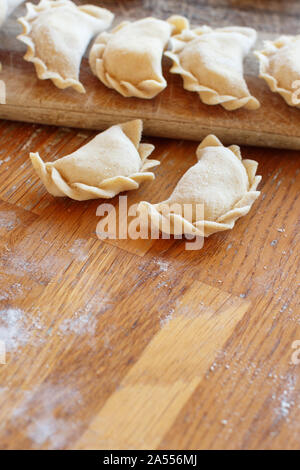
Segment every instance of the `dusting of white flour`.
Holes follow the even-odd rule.
[[[0,229],[2,228],[8,230],[6,231],[10,231],[12,230],[18,225],[19,221],[14,211],[0,211]]]
[[[29,439],[38,446],[45,445],[52,449],[62,449],[71,438],[77,427],[78,423],[74,421],[70,418],[82,403],[82,398],[80,392],[75,388],[65,384],[58,384],[44,383],[34,389],[25,392],[20,404],[14,411],[11,419],[11,423],[17,426],[22,423],[22,428]],[[57,412],[63,405],[63,415],[70,417],[66,419],[60,416],[57,416]]]
[[[25,312],[18,308],[9,308],[0,310],[0,340],[5,343],[5,347],[7,352],[15,351],[24,346],[30,341],[31,334],[40,330],[42,330],[42,325],[39,314],[35,314],[34,316],[26,314]],[[35,340],[39,345],[41,338],[36,333]]]
[[[12,351],[17,349],[21,346],[26,345],[29,339],[29,333],[26,328],[26,322],[24,318],[24,313],[19,309],[8,308],[0,311],[0,340],[5,343],[6,351]]]

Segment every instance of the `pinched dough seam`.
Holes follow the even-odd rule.
[[[146,98],[151,99],[167,87],[167,83],[162,74],[160,81],[152,79],[142,81],[136,85],[133,84],[127,81],[119,81],[105,70],[103,57],[106,46],[113,35],[127,25],[131,24],[128,20],[121,23],[109,33],[101,33],[91,49],[89,62],[93,73],[108,87],[116,90],[124,97],[132,96],[142,98]],[[171,35],[172,34],[181,32],[183,29],[188,27],[188,20],[181,16],[175,15],[170,17],[167,21],[170,25],[172,29]]]
[[[86,92],[84,87],[80,81],[70,78],[65,78],[57,72],[49,71],[44,61],[35,55],[36,54],[35,45],[30,36],[32,30],[31,23],[36,17],[37,19],[39,13],[51,9],[66,5],[70,5],[70,3],[63,0],[58,0],[54,2],[50,0],[42,0],[37,6],[30,3],[26,3],[27,11],[26,16],[17,20],[23,26],[23,33],[18,36],[18,39],[27,46],[27,51],[24,57],[25,60],[34,64],[39,79],[44,80],[51,79],[58,88],[63,89],[71,87],[80,93],[84,93]],[[91,14],[86,10],[85,6],[77,6],[73,4],[74,7],[87,14]]]
[[[54,166],[52,162],[44,163],[38,153],[31,153],[30,156],[33,166],[47,189],[52,195],[60,197],[66,196],[79,201],[97,198],[111,198],[123,191],[138,189],[141,182],[149,180],[153,180],[155,177],[153,173],[148,171],[151,168],[160,164],[158,160],[148,160],[148,156],[152,153],[154,146],[147,144],[140,144],[138,150],[142,161],[142,165],[140,171],[127,177],[121,175],[105,179],[100,183],[98,187],[88,185],[81,183],[68,183]]]
[[[104,84],[109,88],[112,88],[119,92],[122,96],[126,97],[131,96],[151,99],[164,89],[166,88],[167,83],[163,75],[160,81],[152,79],[142,81],[136,85],[126,81],[119,81],[116,79],[105,70],[103,57],[106,46],[113,34],[131,22],[125,21],[113,29],[111,33],[101,33],[91,49],[90,58],[90,65],[94,74],[99,77]]]
[[[257,187],[261,180],[261,176],[256,175],[257,167],[257,162],[250,160],[242,160],[240,153],[239,147],[233,145],[228,148],[237,156],[245,168],[248,176],[249,185],[249,189],[245,195],[237,202],[233,206],[229,211],[221,216],[215,221],[204,220],[196,221],[192,223],[179,214],[171,213],[162,215],[158,208],[165,203],[151,204],[145,201],[141,202],[138,207],[138,212],[142,220],[150,220],[151,224],[151,228],[157,229],[161,231],[163,227],[170,227],[169,233],[173,235],[182,235],[203,236],[207,237],[216,232],[232,229],[239,218],[247,214],[251,208],[254,202],[260,196],[260,191],[256,191]],[[179,232],[174,230],[174,227],[183,227]]]
[[[258,109],[260,105],[259,101],[252,95],[243,98],[239,98],[229,95],[220,95],[216,90],[199,84],[198,80],[193,74],[182,67],[178,54],[183,50],[184,44],[183,45],[180,39],[179,42],[176,37],[170,39],[171,45],[171,50],[165,52],[165,56],[169,57],[174,62],[170,70],[171,73],[178,74],[185,78],[184,87],[189,91],[198,92],[202,101],[208,105],[216,105],[220,104],[227,110],[232,111],[243,107],[250,110]],[[196,29],[194,34],[194,38],[203,34],[212,32],[214,30],[204,25],[203,27]]]

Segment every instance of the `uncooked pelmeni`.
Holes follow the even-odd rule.
[[[34,64],[39,79],[50,79],[59,88],[64,89],[68,87],[72,87],[79,92],[84,93],[85,89],[79,80],[79,73],[81,61],[85,51],[92,37],[108,28],[111,24],[114,16],[110,11],[93,5],[76,6],[71,0],[41,0],[37,6],[27,2],[27,16],[18,19],[23,28],[23,33],[17,38],[28,46],[24,59]]]
[[[171,195],[167,200],[157,204],[153,204],[143,201],[138,206],[139,217],[143,224],[151,223],[151,228],[157,229],[165,233],[177,235],[191,235],[208,236],[216,232],[225,230],[232,229],[237,219],[247,214],[260,193],[256,189],[261,179],[260,175],[256,177],[257,162],[250,160],[242,160],[239,147],[234,145],[227,148],[213,135],[208,135],[198,147],[196,153],[198,162],[187,171],[180,180]],[[204,207],[204,218],[198,219],[197,205]],[[184,205],[188,205],[191,210],[189,219],[184,216]]]
[[[243,59],[249,52],[256,40],[256,31],[250,28],[242,27],[229,27],[214,29],[207,26],[203,26],[192,30],[188,28],[182,30],[180,34],[174,35],[171,39],[171,50],[164,53],[173,60],[173,65],[171,69],[172,73],[181,75],[185,90],[197,92],[204,103],[210,105],[221,105],[227,110],[235,110],[243,107],[249,110],[255,110],[260,106],[259,101],[250,94],[243,73]]]
[[[299,93],[297,96],[296,92],[300,87],[300,64],[299,60],[300,54],[300,35],[294,36],[282,36],[278,39],[274,41],[265,41],[263,50],[255,51],[255,55],[258,57],[260,66],[260,77],[266,81],[271,91],[278,93],[282,96],[288,105],[300,107],[299,100]]]
[[[163,52],[166,47],[172,32],[180,23],[182,17],[175,17],[174,23],[149,17],[134,22],[124,21],[110,32],[106,32],[99,35],[96,39],[91,49],[89,59],[90,65],[93,72],[104,85],[117,91],[125,97],[135,97],[151,99],[163,90],[167,84],[162,72],[162,58]]]
[[[43,163],[38,153],[30,153],[30,158],[35,169],[50,194],[60,197],[67,196],[76,200],[84,200],[100,198],[111,198],[123,191],[137,189],[142,181],[153,180],[155,176],[149,169],[160,164],[157,160],[147,159],[154,149],[153,145],[140,143],[143,125],[141,120],[135,120],[123,124],[115,125],[98,135],[88,143],[73,153],[54,162]]]

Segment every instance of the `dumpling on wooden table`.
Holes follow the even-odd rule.
[[[263,50],[255,51],[255,55],[259,58],[260,72],[260,77],[264,79],[272,91],[280,94],[284,99],[288,105],[300,107],[299,97],[300,81],[300,35],[294,36],[282,36],[274,41],[265,41]]]
[[[237,219],[247,214],[260,193],[256,189],[261,179],[260,175],[256,177],[257,162],[250,160],[242,160],[239,147],[234,145],[227,148],[213,135],[208,135],[198,147],[196,153],[198,162],[183,175],[169,198],[161,203],[153,204],[143,201],[138,206],[139,217],[143,224],[151,223],[151,228],[157,229],[164,233],[176,235],[189,235],[208,236],[216,232],[225,230],[232,229]],[[204,209],[204,218],[197,219],[198,215],[197,204]],[[185,217],[185,204],[190,208],[189,218]]]
[[[243,27],[228,27],[213,29],[207,26],[203,26],[192,30],[188,28],[182,30],[180,34],[174,35],[171,39],[171,50],[164,53],[173,61],[171,72],[175,74],[180,74],[183,80],[184,89],[197,92],[201,100],[208,105],[221,105],[227,110],[235,110],[243,107],[249,110],[259,109],[260,104],[258,100],[250,94],[243,73],[243,60],[255,43],[257,35],[254,29]]]
[[[94,36],[108,28],[111,24],[114,16],[110,11],[93,5],[76,6],[71,0],[41,0],[37,6],[27,2],[27,16],[18,19],[23,28],[23,33],[18,36],[19,40],[27,45],[27,51],[24,57],[25,60],[34,64],[39,79],[45,80],[50,79],[59,88],[64,89],[70,86],[81,93],[85,93],[84,87],[79,80],[79,71],[82,58],[89,43]]]
[[[111,31],[100,34],[96,39],[91,49],[89,59],[90,64],[92,71],[104,85],[117,91],[125,97],[136,97],[150,99],[154,97],[164,89],[167,85],[166,81],[162,73],[162,60],[163,52],[167,45],[172,32],[180,22],[181,17],[177,17],[174,23],[150,17],[132,22],[127,21],[123,22]]]
[[[140,143],[143,125],[141,120],[136,120],[113,126],[98,135],[88,143],[71,154],[55,161],[44,163],[38,153],[29,153],[34,168],[48,191],[54,196],[62,197],[67,196],[78,201],[100,198],[111,198],[123,191],[137,189],[142,181],[153,180],[155,176],[149,169],[160,164],[157,160],[147,159],[154,149],[153,145]]]

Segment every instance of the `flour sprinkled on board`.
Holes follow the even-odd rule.
[[[158,265],[160,272],[164,272],[168,271],[170,264],[169,262],[165,260],[157,259],[155,257],[154,262]]]
[[[54,448],[58,449],[61,448],[65,445],[66,439],[64,436],[64,429],[66,426],[66,422],[61,419],[57,419],[52,415],[42,418],[37,421],[33,422],[29,427],[27,433],[27,437],[32,440],[35,444],[40,445],[44,444],[45,442],[50,441]]]
[[[78,239],[74,241],[70,249],[69,248],[69,252],[75,256],[77,261],[84,262],[88,257],[88,249],[84,247],[87,243],[88,242],[84,239]]]
[[[7,352],[15,351],[24,346],[30,341],[32,333],[43,329],[39,316],[32,317],[20,309],[16,308],[8,308],[0,311],[0,340],[4,342]],[[40,344],[41,339],[37,333],[35,336],[35,344]]]
[[[5,343],[6,351],[12,351],[17,349],[22,346],[28,343],[29,337],[29,333],[25,327],[24,322],[24,312],[18,309],[9,308],[6,310],[0,310],[0,339]]]
[[[276,406],[275,411],[277,419],[284,419],[289,424],[289,415],[296,403],[295,399],[297,395],[297,392],[295,384],[296,378],[290,374],[285,380],[286,384],[284,389],[278,398],[278,406]]]
[[[170,309],[168,313],[165,317],[160,319],[160,324],[161,328],[163,328],[167,326],[169,324],[173,317],[174,311],[174,309]]]
[[[22,427],[24,434],[35,444],[39,446],[44,445],[48,448],[55,449],[62,449],[71,438],[73,434],[78,428],[78,423],[73,420],[72,416],[77,410],[82,403],[82,398],[80,392],[73,386],[68,385],[64,379],[63,383],[55,384],[49,383],[45,383],[31,390],[27,390],[24,394],[20,404],[13,412],[10,422],[12,426]],[[61,410],[58,417],[57,410]]]
[[[17,283],[14,283],[5,287],[5,290],[2,291],[0,295],[0,301],[3,300],[12,300],[19,296],[23,294],[23,286],[19,283],[15,282]]]
[[[55,263],[58,259],[53,256],[54,255],[45,257],[38,262],[26,258],[26,251],[21,249],[13,250],[7,247],[5,252],[1,253],[0,257],[0,261],[4,267],[6,274],[11,274],[15,276],[22,277],[29,275],[33,279],[37,282],[42,285],[46,285],[50,281],[52,277],[55,273]]]
[[[291,403],[290,402],[285,400],[285,398],[281,399],[280,408],[279,412],[282,417],[287,417],[289,415],[291,407]]]
[[[92,335],[95,333],[96,326],[97,324],[96,319],[92,313],[86,314],[81,314],[75,313],[72,318],[65,319],[62,323],[59,328],[62,333],[67,334],[71,334],[73,333],[79,335],[89,334]]]
[[[0,229],[3,228],[7,230],[7,231],[11,231],[12,230],[18,225],[19,221],[14,211],[0,211]]]
[[[99,318],[99,315],[103,314],[112,307],[113,303],[111,301],[109,297],[98,295],[96,295],[86,303],[82,308],[77,311],[71,316],[63,320],[59,327],[59,334],[69,335],[73,334],[80,335],[88,335],[92,336],[95,334]]]

